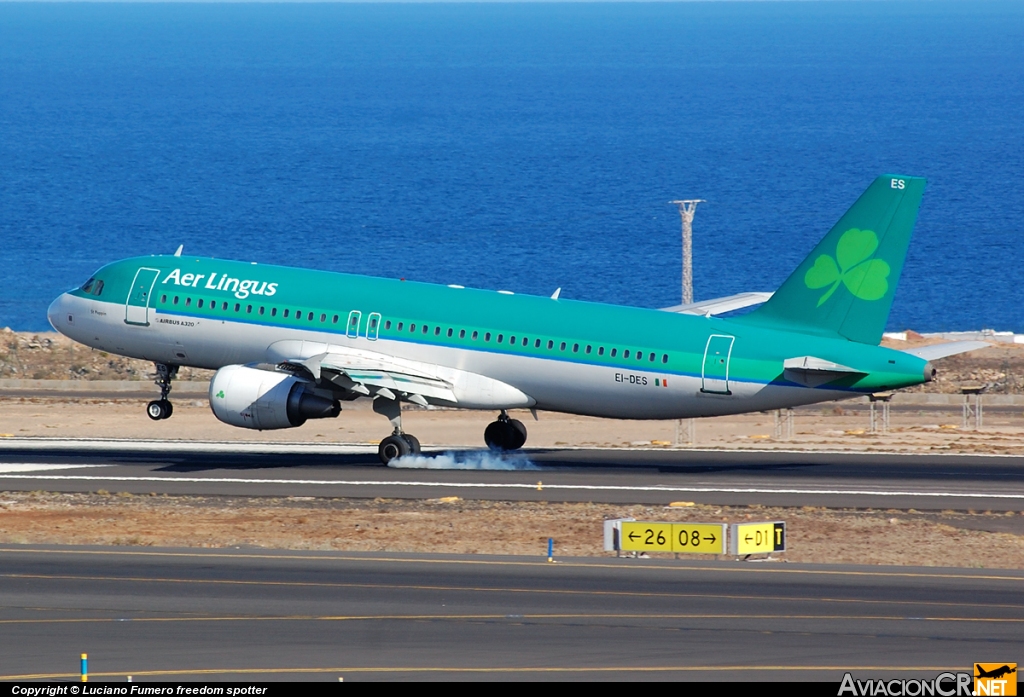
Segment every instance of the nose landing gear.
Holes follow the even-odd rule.
[[[179,367],[156,363],[157,378],[154,383],[159,386],[161,391],[160,399],[149,402],[146,409],[147,415],[154,420],[169,419],[173,412],[173,406],[168,398],[172,385],[172,380],[176,377]]]
[[[487,446],[492,450],[511,451],[519,449],[525,444],[527,438],[527,431],[525,425],[519,420],[509,418],[506,411],[502,410],[497,420],[488,425],[484,433],[484,439]]]

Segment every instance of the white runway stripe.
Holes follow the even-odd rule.
[[[30,472],[85,468],[86,467],[102,467],[107,465],[56,464],[34,463],[0,463],[0,473],[26,473]]]
[[[259,479],[215,477],[66,475],[38,475],[6,473],[0,475],[0,479],[24,479],[58,481],[151,482],[203,483],[208,484],[222,483],[264,485],[302,485],[368,487],[376,486],[463,489],[537,489],[537,483],[433,482],[423,481],[349,480],[276,479]],[[851,489],[780,488],[762,487],[642,486],[572,484],[543,484],[543,490],[691,493],[781,494],[901,497],[920,497],[1024,500],[1024,493],[1009,493]]]

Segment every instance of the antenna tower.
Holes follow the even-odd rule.
[[[682,221],[682,304],[693,304],[692,251],[692,223],[697,205],[706,200],[698,199],[676,200],[669,202],[678,206]]]

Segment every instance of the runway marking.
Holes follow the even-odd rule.
[[[635,565],[560,561],[555,564],[548,563],[545,559],[527,560],[495,560],[351,556],[341,555],[278,554],[174,552],[106,550],[39,549],[0,548],[0,553],[43,554],[66,554],[181,558],[202,559],[218,558],[233,559],[370,562],[379,563],[406,563],[479,566],[524,566],[554,570],[558,568],[591,568],[635,571],[659,571],[725,573],[751,573],[896,578],[912,578],[1009,581],[1024,582],[1024,575],[1006,575],[955,573],[945,572],[939,573],[882,571],[861,571],[826,569],[797,569],[772,567],[767,565],[743,566],[664,566],[645,559],[645,565]]]
[[[529,667],[506,667],[498,666],[476,667],[386,667],[348,666],[313,668],[248,668],[153,670],[148,671],[132,669],[114,672],[89,672],[90,677],[123,677],[127,675],[147,677],[162,677],[200,675],[212,675],[356,673],[524,673],[576,673],[657,672],[730,672],[745,671],[799,672],[816,671],[858,672],[864,673],[884,671],[915,672],[940,672],[949,670],[949,666],[883,666],[729,665],[713,665],[709,666],[601,666],[589,667],[581,666],[563,667],[551,666]],[[43,673],[39,674],[0,675],[0,681],[78,678],[79,673]]]
[[[442,482],[380,480],[255,479],[234,477],[125,476],[111,475],[35,475],[11,473],[1,473],[0,479],[24,479],[52,481],[140,482],[269,485],[303,485],[324,486],[438,488],[443,489],[536,490],[536,483]],[[598,491],[621,492],[773,494],[899,497],[1024,500],[1024,493],[1007,493],[847,489],[782,488],[756,487],[646,486],[572,484],[544,484],[544,489],[559,491]]]
[[[336,588],[378,590],[410,590],[444,592],[475,592],[588,596],[694,599],[812,602],[846,604],[883,605],[910,605],[932,607],[978,607],[1005,610],[1009,609],[1024,610],[1024,605],[965,602],[960,603],[910,600],[876,600],[872,599],[724,594],[581,590],[534,588],[456,586],[398,584],[385,584],[279,581],[259,581],[220,579],[196,579],[153,577],[125,577],[3,573],[0,578],[46,580],[126,582],[133,583],[163,583],[318,588]],[[46,610],[50,608],[28,608]]]
[[[88,618],[0,619],[0,625],[93,624],[122,623],[185,623],[204,622],[217,623],[240,622],[355,622],[378,621],[495,621],[504,620],[516,622],[550,620],[739,620],[744,621],[761,620],[780,621],[784,620],[859,621],[881,621],[902,622],[907,621],[998,624],[1024,624],[1024,618],[931,617],[927,616],[849,615],[737,614],[715,613],[537,613],[508,614],[488,613],[455,615],[438,614],[348,615],[219,616]]]
[[[107,466],[109,465],[75,464],[57,464],[35,463],[0,463],[0,474],[13,473],[24,473],[36,471],[44,471],[85,468]]]

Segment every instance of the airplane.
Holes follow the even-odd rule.
[[[308,420],[337,417],[345,401],[371,398],[373,411],[388,419],[393,431],[379,443],[378,454],[383,464],[421,450],[418,438],[402,430],[402,404],[498,411],[498,417],[484,429],[484,443],[503,452],[521,448],[528,438],[524,423],[507,415],[512,408],[626,419],[678,419],[770,410],[854,397],[921,384],[935,377],[931,360],[987,346],[984,342],[957,342],[902,351],[879,346],[924,190],[924,178],[886,174],[878,177],[774,294],[750,293],[660,310],[579,301],[495,291],[181,255],[157,255],[120,260],[102,267],[79,288],[60,295],[49,307],[48,318],[55,330],[94,349],[155,362],[161,398],[148,403],[147,413],[154,421],[171,417],[170,390],[180,365],[216,370],[208,395],[215,418],[238,427],[262,430],[298,427]],[[748,313],[726,318],[714,315],[749,304],[761,305]]]

